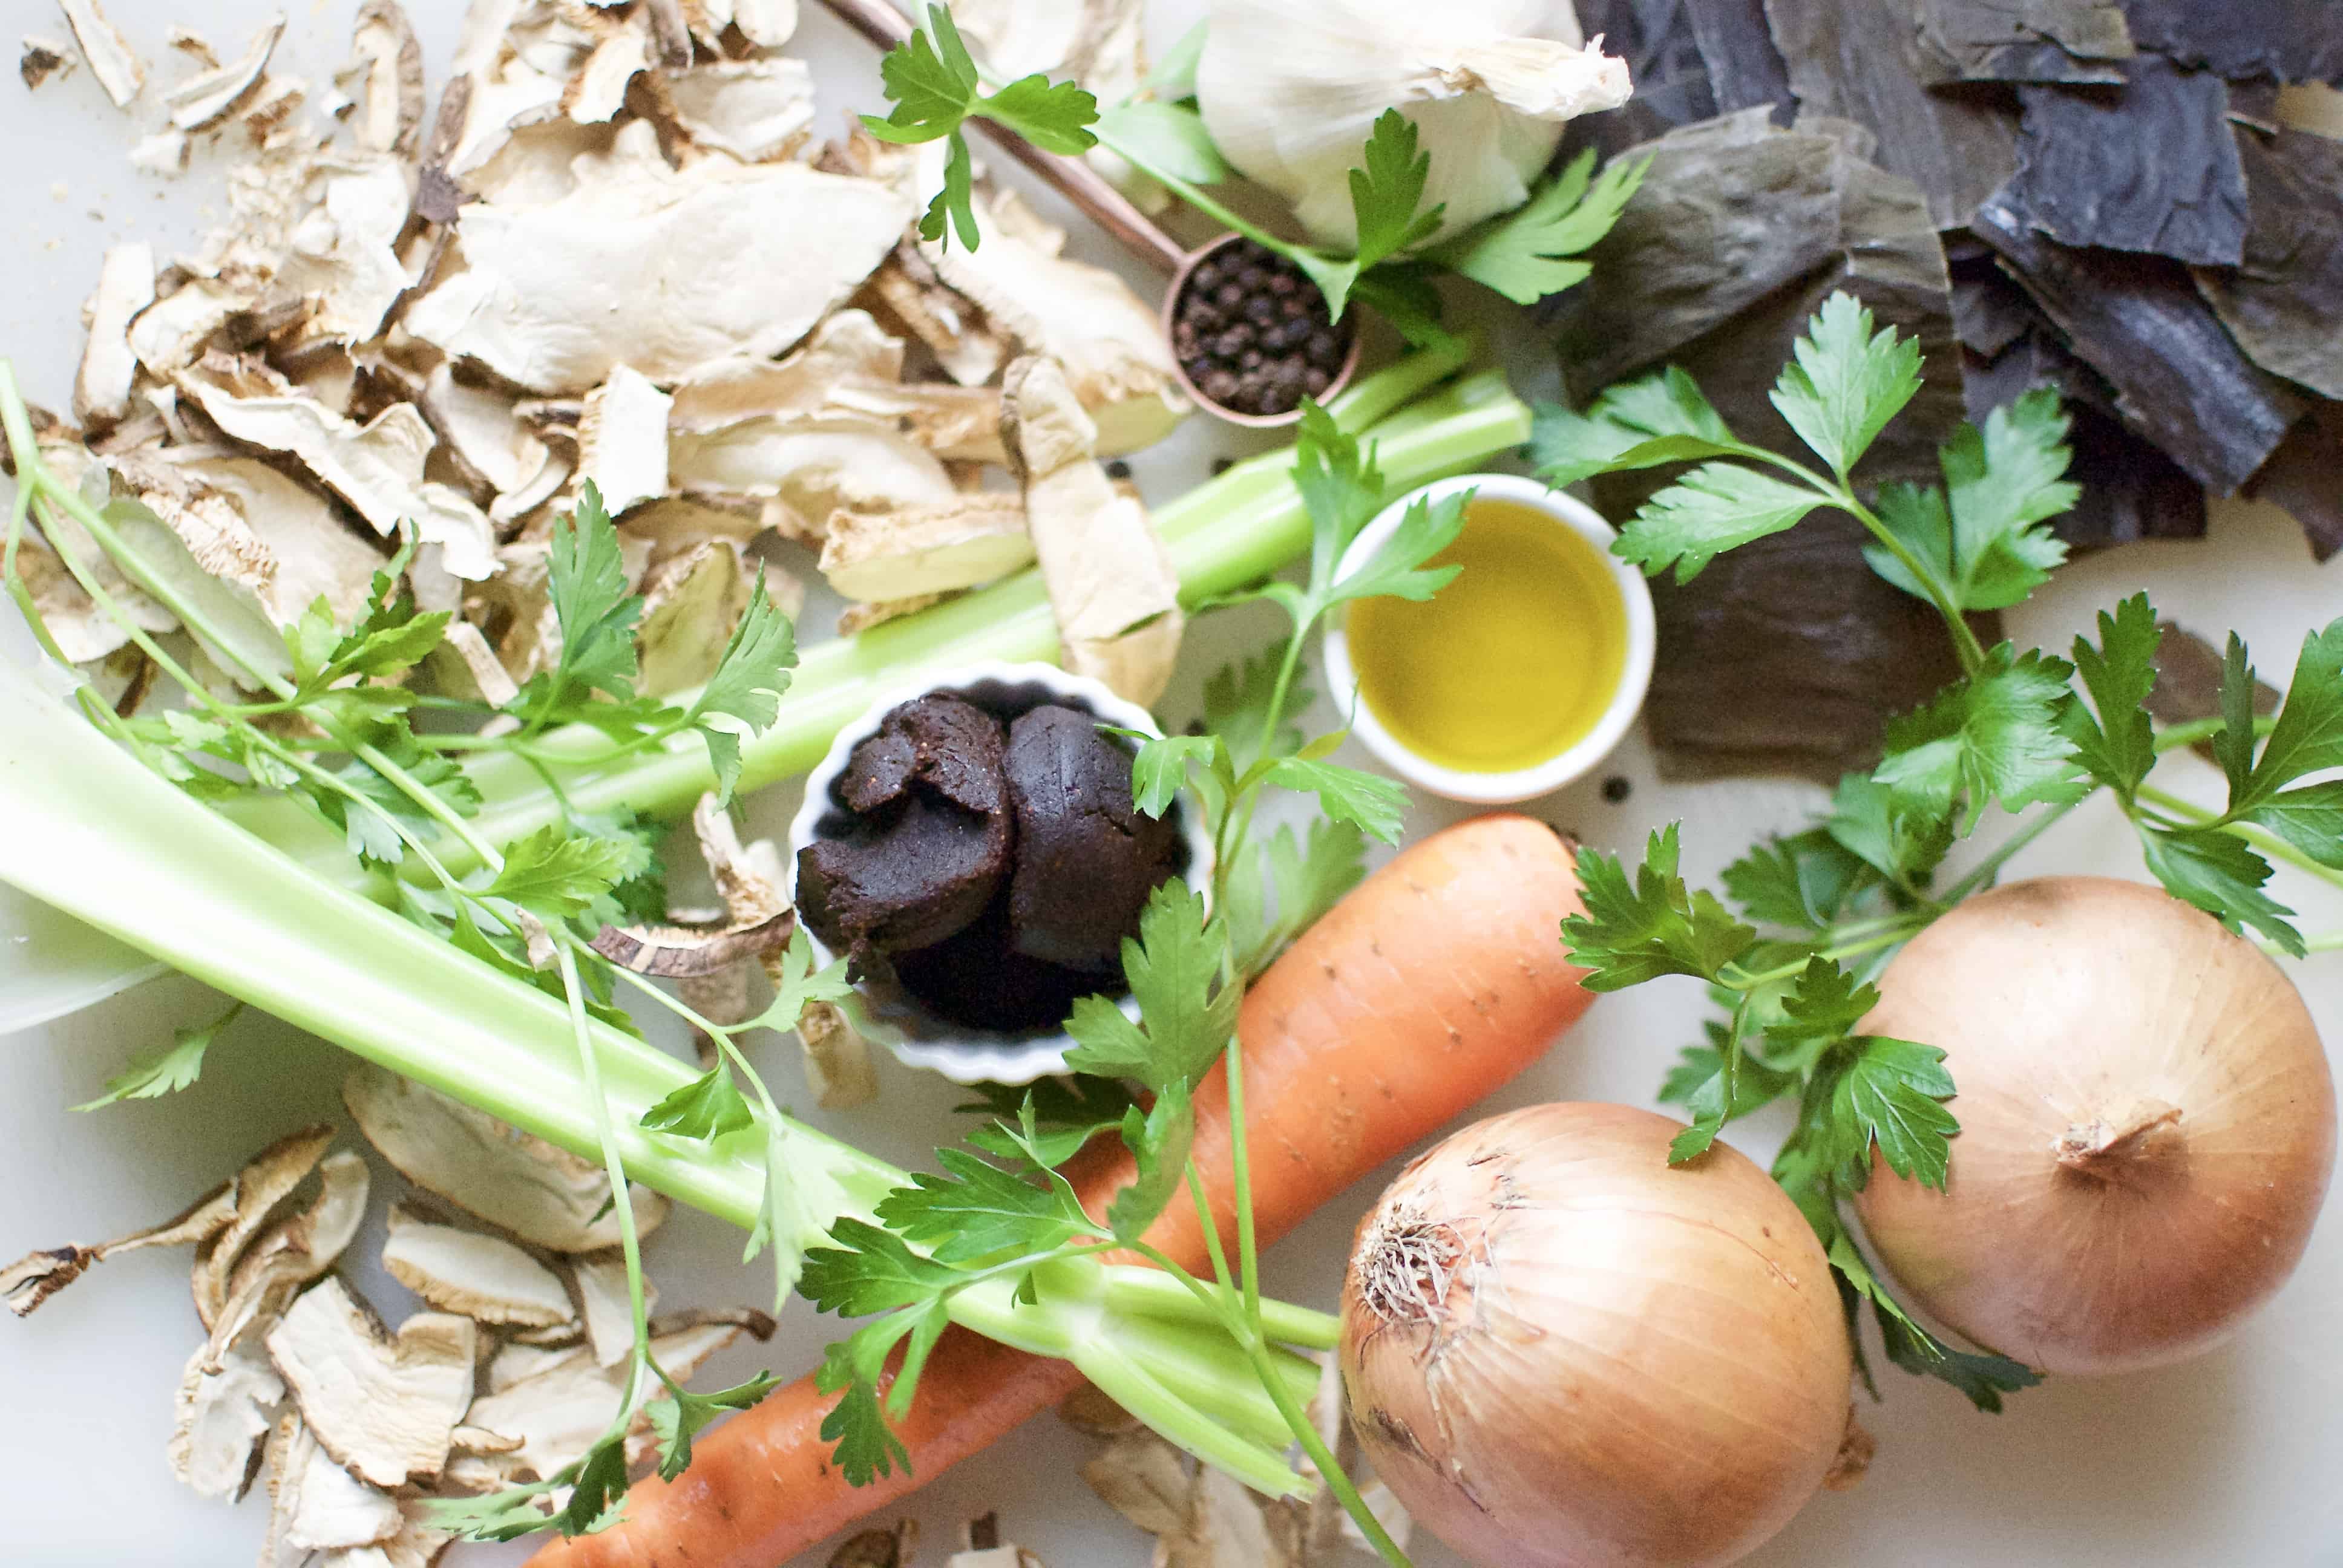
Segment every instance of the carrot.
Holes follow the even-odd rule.
[[[1563,956],[1557,926],[1579,907],[1574,856],[1554,831],[1523,816],[1497,815],[1470,820],[1413,845],[1342,900],[1255,982],[1242,1007],[1251,1173],[1257,1233],[1266,1245],[1324,1201],[1510,1081],[1579,1017],[1591,999]],[[544,1568],[770,1568],[996,1441],[1081,1382],[1071,1366],[1008,1349],[953,1328],[932,1352],[901,1434],[914,1468],[857,1490],[835,1472],[818,1430],[833,1401],[803,1377],[700,1441],[691,1468],[673,1484],[648,1479],[629,1493],[623,1523],[610,1532],[548,1544],[531,1563]],[[1225,1079],[1217,1072],[1198,1089],[1196,1155],[1224,1241],[1233,1231]],[[1093,1212],[1131,1176],[1128,1156],[1118,1142],[1088,1150],[1068,1171]],[[1169,1207],[1148,1238],[1184,1266],[1202,1268],[1207,1256],[1193,1204]]]

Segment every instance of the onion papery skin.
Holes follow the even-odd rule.
[[[1377,1473],[1422,1524],[1483,1568],[1694,1568],[1734,1562],[1775,1533],[1818,1489],[1848,1430],[1851,1355],[1840,1299],[1817,1240],[1796,1207],[1755,1163],[1722,1142],[1687,1167],[1670,1168],[1667,1147],[1683,1124],[1648,1111],[1612,1104],[1542,1105],[1498,1116],[1458,1133],[1410,1165],[1361,1226],[1345,1283],[1342,1367],[1351,1422]]]
[[[1957,1089],[1947,1188],[1939,1193],[1875,1165],[1857,1210],[1879,1257],[1917,1305],[1970,1339],[2048,1373],[2097,1375],[2167,1364],[2209,1349],[2283,1284],[2303,1254],[2332,1175],[2336,1143],[2335,1087],[2312,1018],[2289,980],[2258,948],[2157,888],[2080,876],[2017,883],[1967,900],[1904,948],[1879,980],[1883,998],[1861,1030],[1940,1047]]]

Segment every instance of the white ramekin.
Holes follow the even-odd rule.
[[[1326,680],[1336,701],[1352,710],[1355,734],[1376,756],[1400,776],[1426,791],[1451,799],[1477,804],[1510,804],[1551,793],[1584,776],[1613,750],[1634,721],[1646,696],[1655,654],[1655,618],[1648,587],[1636,568],[1609,553],[1616,533],[1600,515],[1578,500],[1537,480],[1512,475],[1481,474],[1435,480],[1391,504],[1362,530],[1341,559],[1337,578],[1364,564],[1394,534],[1411,504],[1423,500],[1436,502],[1463,491],[1530,508],[1590,542],[1603,557],[1625,613],[1627,647],[1617,689],[1594,728],[1581,741],[1534,767],[1504,772],[1467,771],[1441,766],[1402,744],[1382,723],[1368,702],[1353,699],[1358,683],[1342,623],[1330,624],[1325,641]]]
[[[855,747],[876,733],[886,714],[899,705],[931,692],[963,694],[987,688],[1041,687],[1050,700],[1082,709],[1113,726],[1156,737],[1161,731],[1146,710],[1116,696],[1101,683],[1045,664],[989,662],[960,668],[946,677],[920,678],[884,696],[836,736],[826,755],[806,778],[804,801],[789,829],[788,874],[794,901],[799,853],[816,839],[819,823],[838,809],[830,792]],[[865,989],[845,1004],[857,1028],[908,1065],[934,1070],[954,1082],[1021,1084],[1066,1070],[1065,1060],[1074,1042],[1062,1032],[1040,1037],[989,1033],[938,1020],[905,997],[881,998]],[[1186,882],[1209,899],[1214,862],[1212,842],[1191,794],[1180,797],[1182,831],[1189,851]],[[819,963],[827,964],[835,957],[810,930],[806,931]],[[1137,1004],[1126,996],[1121,1010],[1136,1021]]]

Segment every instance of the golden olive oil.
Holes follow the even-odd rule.
[[[1396,741],[1434,764],[1462,771],[1496,773],[1530,769],[1562,753],[1592,732],[1620,687],[1628,641],[1624,607],[1604,555],[1573,529],[1536,508],[1513,501],[1475,499],[1458,538],[1433,564],[1460,567],[1458,578],[1426,603],[1387,598],[1358,601],[1347,611],[1346,632],[1362,699]]]

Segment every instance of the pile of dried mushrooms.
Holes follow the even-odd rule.
[[[1734,427],[1763,444],[1793,440],[1765,396],[1807,314],[1834,288],[1851,291],[1928,353],[1927,387],[1863,472],[1867,482],[1935,478],[1935,446],[1964,415],[1976,419],[2046,383],[2065,397],[2084,503],[2054,525],[2077,548],[2205,533],[2207,495],[2270,499],[2299,519],[2320,559],[2343,548],[2343,39],[2319,0],[1579,0],[1581,22],[1631,64],[1638,92],[1625,108],[1576,121],[1573,131],[1613,154],[1652,157],[1651,176],[1594,256],[1594,276],[1551,306],[1574,397],[1673,361],[1693,370]],[[1690,586],[1658,584],[1662,648],[1646,717],[1664,762],[1683,773],[1797,769],[1825,779],[1870,760],[1885,714],[1910,707],[1952,672],[1942,627],[1864,570],[1855,532],[1810,534],[1813,524],[1731,556]],[[1604,480],[1597,498],[1614,516],[1640,503],[1654,475]]]
[[[169,174],[206,138],[230,151],[228,221],[189,256],[116,246],[106,257],[85,315],[90,332],[69,417],[46,419],[39,436],[53,460],[112,501],[124,523],[232,603],[256,649],[319,595],[351,613],[396,534],[410,526],[422,545],[409,576],[425,608],[459,612],[447,648],[417,679],[492,703],[506,699],[558,652],[546,556],[553,520],[593,481],[618,519],[642,618],[643,690],[661,696],[709,675],[759,576],[793,613],[813,562],[849,604],[841,629],[851,632],[1031,564],[1035,530],[1004,434],[1003,379],[1021,358],[1051,363],[1086,427],[1084,462],[1144,447],[1167,433],[1186,411],[1153,311],[1113,274],[1063,256],[1065,237],[1009,189],[981,189],[980,251],[918,240],[912,224],[940,178],[940,149],[892,149],[858,134],[835,146],[816,139],[813,81],[788,51],[797,8],[779,0],[474,0],[445,86],[427,113],[423,57],[397,0],[367,0],[346,66],[329,85],[275,69],[277,23],[241,46],[218,48],[176,28],[169,42],[189,68],[165,85],[93,0],[63,0],[72,37],[27,41],[22,73],[29,84],[67,66],[75,55],[133,113],[160,112],[134,160]],[[77,661],[112,660],[116,689],[140,684],[121,632],[94,609],[54,558],[37,548],[25,561],[61,646]],[[1067,525],[1101,529],[1131,547],[1086,553],[1081,569],[1138,583],[1135,598],[1151,618],[1161,594],[1159,562],[1142,508],[1093,485],[1096,515]],[[1031,38],[977,6],[979,40],[994,29],[1000,48],[1078,50],[1098,68],[1139,71],[1135,5],[1117,2],[1077,36]],[[1151,699],[1169,661],[1127,654],[1085,667],[1109,669],[1125,695]],[[1045,557],[1054,598],[1091,603],[1133,597],[1117,580],[1064,580]],[[144,596],[119,585],[151,630],[171,618]]]
[[[428,1499],[480,1493],[553,1474],[579,1457],[619,1415],[632,1326],[609,1186],[599,1168],[384,1070],[360,1065],[346,1080],[344,1103],[368,1143],[415,1191],[390,1206],[381,1266],[423,1304],[391,1331],[338,1271],[369,1205],[370,1167],[323,1125],[299,1131],[260,1151],[230,1180],[166,1222],[107,1243],[41,1251],[0,1271],[0,1299],[24,1316],[111,1255],[149,1246],[192,1246],[194,1302],[206,1336],[190,1357],[178,1389],[168,1459],[177,1477],[202,1496],[237,1501],[264,1477],[272,1512],[261,1568],[427,1568],[449,1543],[424,1509]],[[766,1338],[772,1320],[748,1310],[676,1313],[652,1321],[659,1363],[681,1379],[745,1333]],[[669,1211],[666,1200],[639,1188],[628,1193],[638,1228],[653,1231]],[[648,1416],[638,1416],[641,1463],[652,1455]]]

